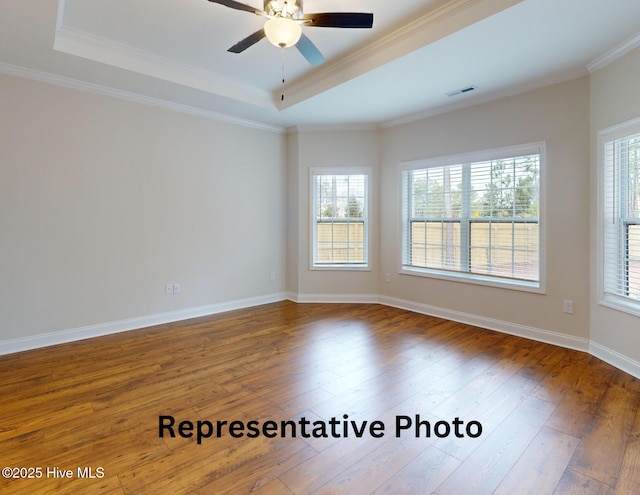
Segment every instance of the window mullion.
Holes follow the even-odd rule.
[[[338,204],[337,199],[337,177],[334,175],[332,178],[332,208],[331,231],[331,263],[335,263],[335,237],[336,221],[338,211],[337,208]]]
[[[515,262],[516,264],[515,255],[515,223],[517,207],[517,197],[516,193],[517,189],[516,182],[516,162],[515,157],[512,161],[512,173],[513,177],[512,182],[512,205],[511,238],[511,276],[515,278]]]
[[[460,230],[460,247],[461,251],[460,258],[460,270],[466,272],[470,272],[471,232],[470,222],[471,214],[471,164],[465,164],[462,168],[462,188]]]
[[[407,181],[402,185],[406,188],[404,192],[406,194],[407,200],[403,205],[404,211],[403,210],[404,236],[404,243],[405,247],[403,255],[403,264],[412,265],[413,263],[413,256],[412,258],[413,246],[412,220],[415,209],[414,203],[415,199],[412,185],[414,180],[412,171],[403,172],[402,180]]]

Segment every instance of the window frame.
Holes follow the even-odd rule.
[[[542,294],[546,294],[546,143],[542,141],[523,144],[417,160],[401,162],[399,168],[399,183],[400,213],[399,231],[400,244],[398,264],[400,274],[409,275],[488,286]],[[404,260],[411,243],[404,236],[407,231],[405,224],[408,220],[405,216],[405,192],[403,186],[403,173],[412,170],[470,164],[478,162],[506,159],[534,154],[539,155],[539,178],[538,244],[539,276],[538,281],[531,281],[500,276],[488,275],[452,270],[408,266],[404,264]],[[465,232],[461,225],[461,232]],[[470,240],[466,248],[470,247]]]
[[[618,265],[618,269],[628,270],[620,267],[620,253],[612,255],[611,260],[607,260],[607,251],[605,247],[607,235],[608,216],[616,211],[608,211],[606,203],[609,198],[608,184],[609,176],[606,149],[609,144],[619,140],[633,137],[640,134],[640,117],[597,131],[597,157],[597,270],[598,304],[619,311],[640,317],[640,301],[633,298],[615,293],[607,289],[607,263],[614,263]],[[619,214],[614,216],[618,223],[618,236],[625,237],[620,232],[624,227],[628,229],[629,222],[627,217]],[[611,194],[618,194],[615,189],[623,190],[623,176],[611,178],[613,184]],[[638,225],[638,219],[634,219],[633,225]],[[623,239],[617,239],[621,244]],[[616,276],[620,276],[619,271]]]
[[[372,171],[371,167],[311,167],[309,170],[309,175],[310,233],[309,265],[309,269],[313,271],[371,271],[370,256],[370,225],[371,181]],[[315,178],[319,176],[353,176],[356,175],[362,175],[365,179],[364,183],[365,187],[364,193],[365,197],[363,208],[363,242],[364,262],[360,263],[324,263],[316,261],[317,249],[317,236],[316,199]]]

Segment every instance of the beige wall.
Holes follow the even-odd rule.
[[[597,260],[597,132],[617,124],[640,117],[640,100],[638,91],[640,87],[640,49],[637,49],[592,75],[590,96],[591,114],[591,150],[592,154],[591,173],[591,239],[590,243],[591,253],[591,263],[595,268]],[[598,287],[595,269],[593,271],[591,281],[591,307],[590,330],[592,342],[607,349],[621,354],[634,361],[638,368],[640,361],[640,318],[602,306],[598,302]]]
[[[111,98],[0,75],[0,342],[109,322],[186,310],[228,301],[279,294],[285,292],[285,135],[232,125]],[[165,296],[164,283],[181,283],[182,294]]]
[[[309,131],[296,130],[289,133],[289,149],[296,154],[289,157],[289,173],[297,178],[297,190],[292,198],[289,208],[295,209],[297,223],[291,227],[290,234],[295,237],[294,244],[289,246],[296,249],[297,259],[287,264],[295,273],[289,275],[297,286],[297,290],[293,297],[301,301],[332,300],[332,296],[349,296],[355,300],[357,296],[370,295],[375,297],[378,293],[378,200],[378,169],[379,153],[378,130]],[[310,169],[314,167],[371,167],[369,224],[370,248],[369,256],[370,270],[364,271],[310,270]]]
[[[382,142],[380,211],[381,215],[381,274],[391,273],[391,283],[380,283],[382,296],[428,305],[455,314],[468,314],[503,323],[554,332],[583,339],[588,339],[589,297],[589,218],[589,143],[588,136],[589,106],[589,85],[587,77],[565,83],[384,130]],[[547,281],[546,294],[538,294],[400,274],[399,231],[399,163],[406,161],[529,143],[546,141],[547,199]],[[563,299],[574,300],[574,315],[562,313]]]
[[[300,131],[289,134],[289,148],[295,155],[289,157],[289,172],[295,177],[297,189],[291,208],[296,207],[296,224],[289,233],[295,236],[294,246],[298,259],[288,265],[298,273],[288,275],[298,284],[295,294],[300,300],[331,300],[331,296],[348,300],[352,295],[380,294],[385,302],[399,301],[428,306],[450,314],[471,315],[510,326],[517,331],[531,329],[557,333],[575,339],[575,345],[586,347],[588,342],[589,316],[589,91],[588,77],[404,125],[375,131]],[[547,175],[547,282],[545,295],[399,274],[399,164],[404,161],[534,142],[546,141]],[[356,272],[316,271],[309,269],[309,168],[323,166],[374,166],[376,171],[372,185],[372,272]],[[574,315],[562,313],[563,299],[574,300]],[[391,282],[385,282],[385,273],[391,274]]]
[[[375,131],[297,132],[289,135],[290,185],[296,184],[297,191],[289,191],[291,208],[295,207],[295,225],[289,225],[289,247],[295,250],[295,258],[288,266],[291,292],[302,300],[348,300],[354,295],[378,294],[382,302],[425,311],[543,340],[584,349],[637,375],[640,365],[640,343],[638,318],[599,306],[596,298],[595,191],[595,134],[599,129],[640,116],[640,100],[634,97],[634,90],[640,87],[640,49],[591,76],[399,126]],[[546,142],[547,176],[546,199],[546,292],[539,294],[399,274],[400,255],[399,168],[400,162],[539,141]],[[378,219],[371,224],[379,229],[371,245],[376,252],[371,274],[309,271],[309,166],[364,165],[377,162],[371,208]],[[574,315],[563,314],[562,303],[566,299],[574,301]],[[385,282],[385,273],[391,274],[391,282]],[[370,154],[375,148],[380,155]]]
[[[376,130],[295,130],[286,135],[227,124],[17,78],[0,76],[0,321],[0,342],[148,315],[179,315],[181,311],[237,300],[260,301],[260,297],[282,298],[285,291],[296,300],[375,300],[433,309],[451,317],[472,315],[481,324],[570,345],[592,342],[592,352],[620,365],[627,359],[636,370],[640,361],[639,319],[598,305],[596,289],[596,131],[640,115],[640,101],[634,95],[640,84],[640,48],[591,76],[395,127]],[[545,295],[399,274],[399,166],[400,162],[540,141],[547,143],[547,282]],[[310,167],[371,167],[370,271],[310,270]],[[165,282],[181,283],[181,295],[164,296]],[[574,300],[574,315],[562,314],[562,300]],[[237,216],[251,222],[251,229],[236,221]]]
[[[287,230],[287,234],[286,278],[287,282],[286,286],[291,299],[296,299],[299,289],[299,266],[301,254],[299,248],[300,239],[299,231],[305,209],[300,203],[298,186],[300,173],[299,156],[298,134],[294,132],[288,134],[286,139],[287,147],[286,161],[287,183],[287,201],[286,206]]]

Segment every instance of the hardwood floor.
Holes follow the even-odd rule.
[[[310,305],[281,303],[0,357],[0,467],[28,468],[18,475],[32,474],[36,479],[0,479],[1,494],[256,494],[260,495],[357,494],[479,495],[484,494],[640,494],[640,381],[587,354],[379,305]]]

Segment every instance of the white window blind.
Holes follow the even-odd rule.
[[[637,304],[637,309],[640,310],[640,132],[604,141],[602,145],[602,152],[604,187],[601,195],[602,201],[601,210],[603,214],[601,221],[603,242],[603,287],[604,297],[627,304]]]
[[[341,173],[334,173],[324,170],[312,169],[312,268],[368,268],[368,173],[356,173],[351,170]]]
[[[497,281],[539,288],[541,279],[540,192],[541,147],[534,146],[524,149],[496,150],[460,157],[450,157],[406,164],[401,168],[403,230],[402,235],[402,267],[405,272],[427,275],[466,277],[475,282]]]

